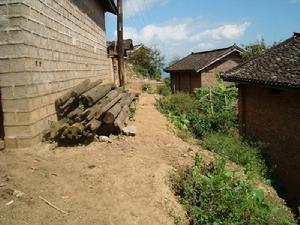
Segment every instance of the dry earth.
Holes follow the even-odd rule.
[[[142,94],[138,106],[138,110],[133,124],[137,127],[138,133],[136,137],[123,137],[114,139],[111,143],[93,143],[88,146],[69,148],[58,148],[53,151],[49,149],[49,145],[41,144],[31,149],[11,150],[0,152],[0,225],[23,225],[27,224],[36,225],[62,225],[66,224],[75,225],[167,225],[174,224],[174,215],[185,215],[168,186],[168,174],[175,166],[190,163],[195,153],[199,151],[198,147],[184,142],[175,135],[171,126],[165,118],[155,109],[155,95]],[[69,214],[64,214],[54,209],[41,200],[40,195]],[[14,194],[14,189],[26,193],[21,197],[17,198]],[[208,152],[201,150],[203,154],[209,156]],[[5,205],[13,200],[13,204]]]

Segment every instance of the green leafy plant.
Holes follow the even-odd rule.
[[[258,142],[249,142],[231,134],[217,133],[211,133],[206,136],[202,142],[202,145],[206,148],[222,156],[227,159],[240,165],[243,167],[246,174],[252,177],[268,178],[268,170],[265,162],[263,158],[261,148],[262,144]]]
[[[147,69],[146,69],[139,65],[133,65],[133,71],[138,75],[145,77],[149,77],[149,73],[148,73]]]
[[[129,116],[129,120],[134,120],[134,116],[135,116],[137,108],[136,103],[136,101],[133,101],[130,106]]]
[[[153,87],[151,83],[147,83],[143,84],[143,88],[142,86],[143,91],[150,92],[152,91]]]
[[[253,188],[252,181],[247,178],[240,178],[234,171],[226,169],[226,160],[218,158],[213,162],[207,164],[203,163],[201,158],[197,155],[195,159],[194,167],[185,169],[178,174],[178,177],[173,178],[175,194],[179,196],[181,202],[187,210],[189,219],[192,225],[212,225],[216,224],[220,225],[253,224],[261,225],[276,224],[294,224],[294,218],[287,212],[267,201],[263,191]],[[276,217],[278,210],[286,216]]]
[[[170,87],[169,87],[165,85],[161,86],[158,86],[157,89],[157,93],[164,96],[168,96],[171,95],[172,92],[171,91]]]
[[[237,100],[238,93],[236,87],[231,85],[232,86],[226,86],[223,81],[220,77],[220,73],[218,71],[215,75],[218,82],[218,86],[213,88],[205,88],[207,87],[195,89],[195,95],[197,100],[201,103],[201,107],[203,111],[203,112],[212,114],[216,112],[219,112],[225,110],[232,110],[232,106]]]

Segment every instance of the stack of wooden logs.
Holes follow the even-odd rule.
[[[125,126],[126,121],[130,112],[130,107],[137,98],[139,96],[135,93],[130,93],[125,91],[124,88],[118,88],[113,84],[102,84],[102,80],[98,80],[94,82],[90,82],[90,80],[85,80],[54,102],[55,104],[58,120],[58,122],[52,124],[49,130],[45,132],[44,139],[47,140],[70,145],[80,143],[89,142],[94,139],[95,135],[101,135],[120,134]]]

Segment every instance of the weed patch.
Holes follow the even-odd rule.
[[[194,166],[183,171],[175,178],[174,189],[175,193],[179,196],[181,202],[187,211],[189,219],[192,225],[225,225],[248,224],[252,225],[283,224],[296,224],[291,214],[282,207],[279,207],[267,201],[266,197],[262,191],[253,187],[252,182],[249,178],[242,179],[232,171],[225,169],[226,160],[222,159],[217,159],[213,162],[208,164],[203,163],[200,157],[196,155]],[[283,216],[277,217],[279,212]]]

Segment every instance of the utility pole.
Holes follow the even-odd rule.
[[[123,11],[122,0],[117,0],[118,12],[117,18],[117,22],[118,44],[118,70],[120,86],[123,87],[125,86],[124,67],[124,55],[123,36]]]

